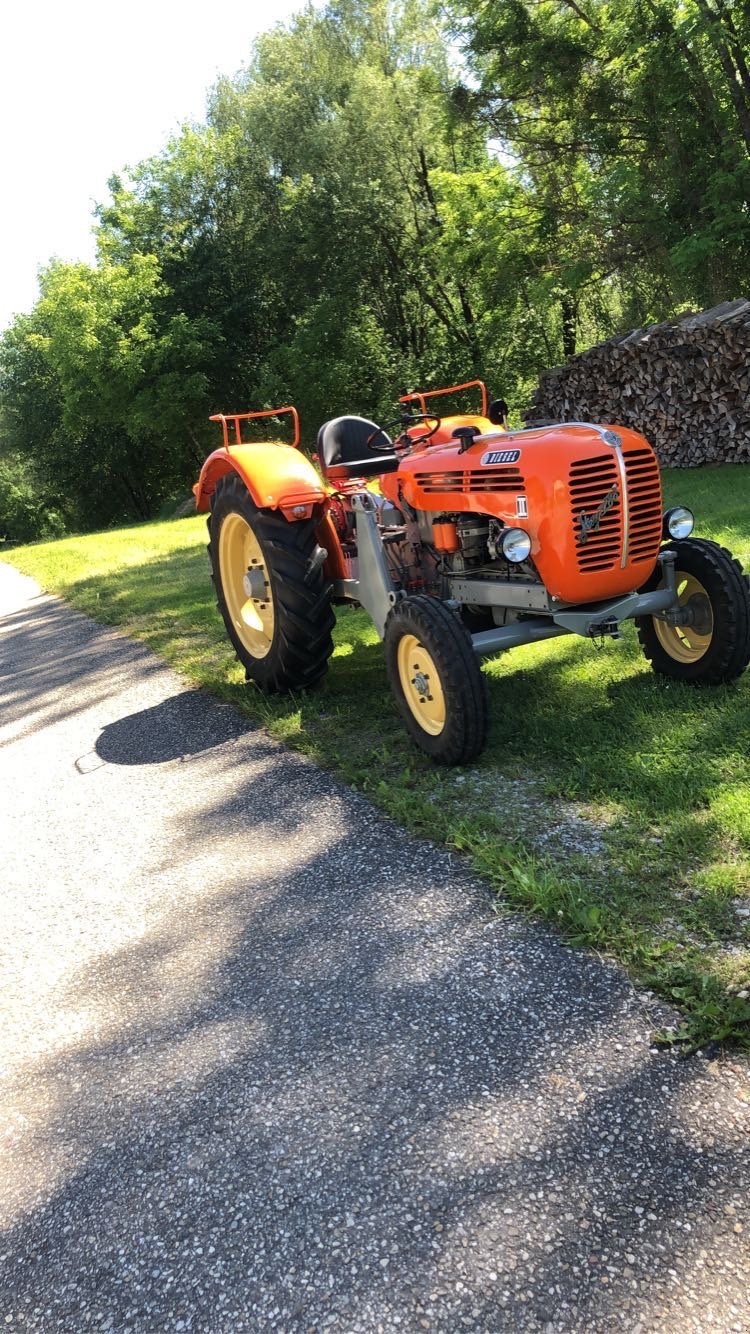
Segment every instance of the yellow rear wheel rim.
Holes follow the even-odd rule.
[[[418,638],[408,633],[400,639],[397,652],[397,663],[401,687],[409,709],[423,730],[431,736],[438,736],[445,726],[446,710],[444,694],[439,675],[432,658]]]
[[[679,602],[682,607],[692,602],[696,621],[695,625],[674,626],[665,621],[655,618],[653,623],[659,642],[668,655],[676,661],[686,664],[696,663],[703,657],[710,647],[713,638],[714,620],[710,599],[703,585],[693,576],[678,570],[675,575]]]
[[[219,571],[224,598],[236,633],[243,646],[251,656],[260,659],[266,656],[270,649],[274,635],[275,615],[270,579],[262,549],[254,532],[243,516],[235,512],[227,515],[221,525],[218,551]]]

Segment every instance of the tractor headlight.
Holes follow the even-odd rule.
[[[670,509],[664,514],[663,523],[663,538],[686,539],[692,533],[694,526],[694,517],[691,511],[686,507],[678,506]]]
[[[509,528],[503,532],[501,540],[502,553],[507,560],[514,563],[520,563],[527,559],[531,550],[531,538],[526,532],[518,528]]]

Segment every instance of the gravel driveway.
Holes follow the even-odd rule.
[[[745,1064],[666,1055],[649,1047],[655,1012],[616,968],[563,946],[547,931],[494,909],[489,891],[454,855],[404,834],[361,798],[218,703],[185,685],[142,647],[76,614],[0,564],[0,818],[3,836],[0,1216],[0,1330],[87,1331],[462,1331],[750,1330],[750,1088]]]

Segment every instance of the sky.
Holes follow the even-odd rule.
[[[158,152],[181,122],[203,118],[207,92],[220,74],[234,74],[248,59],[253,37],[303,7],[303,0],[132,0],[125,4],[96,0],[9,0],[0,19],[0,164],[2,188],[0,211],[0,330],[18,313],[30,309],[38,296],[37,272],[53,255],[69,261],[94,259],[92,205],[106,198],[106,181],[111,174]]]

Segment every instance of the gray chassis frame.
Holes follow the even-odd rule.
[[[471,635],[474,650],[480,656],[488,656],[503,650],[572,633],[588,638],[618,637],[620,622],[642,616],[658,616],[672,624],[690,624],[690,606],[680,607],[676,588],[674,552],[662,551],[658,558],[663,573],[663,586],[646,594],[634,592],[610,601],[585,604],[566,604],[550,597],[543,585],[465,577],[451,577],[451,605],[458,610],[461,604],[482,605],[524,612],[524,620]],[[381,640],[389,613],[405,595],[393,586],[376,521],[377,504],[368,491],[352,494],[359,561],[359,578],[334,581],[334,595],[337,599],[359,602],[369,614]]]

